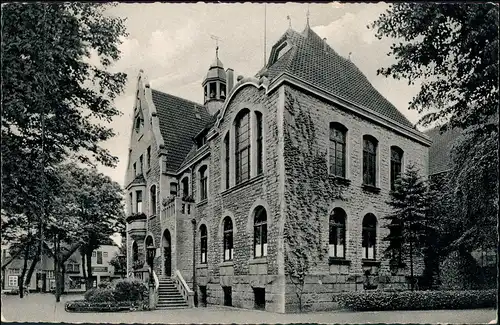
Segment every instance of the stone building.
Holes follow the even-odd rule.
[[[393,263],[383,255],[389,230],[383,217],[390,213],[387,202],[392,184],[407,164],[414,163],[426,175],[430,138],[415,129],[409,121],[373,87],[362,73],[351,61],[340,56],[307,25],[301,34],[289,28],[272,48],[267,65],[253,77],[238,77],[235,83],[233,69],[226,69],[217,55],[199,89],[205,93],[203,105],[152,89],[141,70],[137,80],[137,90],[126,180],[128,219],[128,271],[144,264],[147,245],[155,248],[154,271],[159,278],[183,278],[190,289],[195,283],[199,304],[221,304],[280,312],[297,311],[300,302],[307,310],[333,309],[332,294],[345,291],[406,287],[408,270],[403,263]],[[296,277],[302,271],[308,276]]]

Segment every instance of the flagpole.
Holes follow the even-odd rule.
[[[266,48],[267,40],[266,42],[267,24],[267,3],[264,3],[264,68],[266,65],[266,61],[267,57],[266,52]]]

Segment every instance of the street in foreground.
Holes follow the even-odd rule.
[[[488,323],[495,319],[497,313],[495,309],[453,310],[409,311],[357,312],[338,311],[334,312],[319,312],[303,314],[282,314],[218,306],[205,308],[170,310],[159,310],[143,312],[108,313],[69,313],[64,310],[64,301],[79,299],[83,297],[74,295],[63,296],[60,303],[56,304],[54,296],[49,294],[31,294],[23,299],[16,296],[2,296],[2,314],[6,321],[17,322],[55,322],[122,323],[257,323],[303,323],[307,322],[320,323],[458,323],[462,324],[483,323]]]

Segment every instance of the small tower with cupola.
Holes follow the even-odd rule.
[[[216,50],[216,57],[211,65],[205,78],[202,84],[204,91],[204,104],[208,111],[211,115],[215,115],[222,107],[227,95],[227,76],[222,63],[218,56],[219,47],[217,45]]]

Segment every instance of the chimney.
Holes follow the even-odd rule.
[[[234,85],[234,70],[230,68],[229,67],[226,71],[227,85],[227,89],[226,96],[230,93]]]
[[[327,44],[326,40],[327,42],[327,38],[323,38],[323,47],[324,51],[327,51],[328,49]]]

